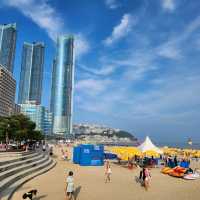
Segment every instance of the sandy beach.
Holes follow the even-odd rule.
[[[73,170],[74,174],[77,200],[120,200],[124,199],[129,200],[143,200],[147,199],[162,200],[200,200],[200,180],[185,180],[164,175],[160,173],[160,169],[151,169],[151,173],[152,177],[151,182],[151,186],[148,191],[145,191],[143,187],[136,181],[136,177],[138,177],[139,169],[130,170],[122,166],[112,163],[112,183],[104,183],[104,167],[83,167],[73,164],[69,161],[63,161],[61,158],[60,149],[59,148],[55,150],[57,163],[56,167],[47,173],[36,178],[23,185],[14,195],[12,199],[15,200],[21,200],[24,193],[34,188],[38,189],[38,196],[33,200],[64,200],[65,196],[64,192],[65,186],[65,181],[68,171]],[[199,167],[200,165],[196,161],[193,161],[193,167]]]

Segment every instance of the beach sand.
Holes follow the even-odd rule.
[[[15,200],[21,200],[24,193],[32,189],[38,189],[38,196],[33,200],[64,200],[65,196],[64,192],[65,186],[65,181],[68,171],[71,169],[74,173],[75,184],[77,200],[140,200],[150,199],[157,200],[200,200],[200,180],[185,180],[164,175],[160,173],[160,169],[151,169],[152,180],[151,181],[151,185],[148,191],[145,191],[144,189],[136,180],[139,174],[139,169],[130,170],[122,166],[112,163],[112,179],[111,183],[104,183],[104,167],[82,167],[78,165],[75,165],[70,162],[61,160],[60,149],[56,150],[57,157],[57,163],[56,167],[47,173],[38,177],[37,177],[23,185],[14,195],[12,199]],[[195,167],[200,167],[196,162]]]

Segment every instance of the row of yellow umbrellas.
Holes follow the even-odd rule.
[[[157,152],[150,150],[145,152],[141,152],[138,148],[134,147],[109,147],[111,148],[107,148],[106,150],[113,153],[117,154],[117,156],[123,160],[127,160],[135,156],[135,155],[140,156],[148,156],[159,157],[159,154]]]
[[[196,157],[200,157],[200,150],[189,149],[185,149],[173,148],[164,147],[162,150],[163,150],[164,154],[171,155],[176,155],[189,156]]]
[[[149,151],[142,152],[136,147],[107,147],[106,150],[115,154],[117,154],[117,156],[123,160],[127,160],[135,156],[136,155],[142,157],[142,156],[146,156],[150,157],[152,156],[155,158],[159,157],[161,155],[156,152],[152,150],[147,150]],[[174,156],[177,155],[181,155],[185,157],[191,156],[194,157],[200,157],[200,150],[184,149],[173,148],[163,147],[162,150],[165,156],[166,155]]]

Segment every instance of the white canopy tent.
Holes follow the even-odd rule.
[[[144,152],[149,151],[155,151],[156,153],[163,154],[163,151],[154,145],[149,137],[147,136],[145,140],[142,144],[137,147],[140,151],[144,153]]]

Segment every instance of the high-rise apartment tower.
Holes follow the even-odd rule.
[[[16,42],[16,25],[15,23],[13,24],[8,24],[0,25],[0,64],[4,67],[9,71],[12,73],[13,73],[13,67],[15,54]]]
[[[73,36],[68,36],[65,35],[58,37],[57,46],[57,51],[56,58],[54,62],[52,81],[51,102],[51,111],[53,111],[53,133],[55,134],[62,135],[67,137],[72,134],[72,126],[73,104],[73,96],[74,74],[74,40]]]
[[[21,68],[20,79],[18,102],[19,104],[23,104],[27,102],[28,101],[36,101],[39,105],[41,102],[42,88],[44,59],[44,44],[39,42],[37,42],[32,43],[24,43],[23,47],[22,56]]]

